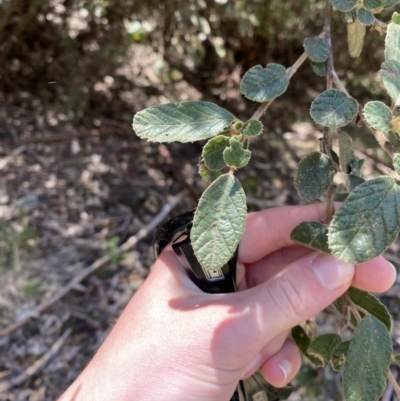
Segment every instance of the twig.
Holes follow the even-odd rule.
[[[22,145],[12,151],[10,154],[0,161],[0,171],[4,169],[12,159],[12,158],[21,153],[25,151],[25,147],[26,146]]]
[[[397,383],[396,379],[390,369],[389,370],[388,375],[388,379],[394,390],[396,394],[398,399],[400,400],[400,388],[399,383]]]
[[[332,70],[330,74],[330,78],[335,85],[339,90],[343,92],[349,97],[350,97],[350,95],[345,87],[338,77],[336,71],[334,70]]]
[[[60,350],[63,346],[72,332],[72,328],[68,328],[62,335],[51,347],[43,356],[30,366],[22,373],[14,378],[0,383],[0,393],[8,390],[13,387],[18,386],[24,383],[28,379],[39,372]]]
[[[92,274],[97,270],[107,264],[110,260],[110,256],[103,256],[86,268],[78,275],[72,279],[69,283],[53,295],[51,299],[43,303],[34,309],[34,310],[21,320],[9,326],[0,332],[0,338],[9,335],[29,322],[32,317],[36,316],[48,309],[64,297],[78,284]],[[173,209],[177,206],[182,199],[183,194],[181,193],[171,198],[169,202],[165,204],[159,213],[144,227],[137,232],[136,235],[132,236],[123,244],[118,249],[119,252],[125,252],[131,250],[138,242],[144,238],[158,226],[170,212]]]
[[[297,71],[307,58],[307,56],[304,52],[298,59],[291,67],[287,68],[286,72],[289,78],[290,79]],[[262,103],[252,116],[251,119],[259,120],[267,109],[269,108],[273,101],[274,100],[270,100]]]

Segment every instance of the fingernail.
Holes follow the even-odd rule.
[[[291,365],[289,361],[287,360],[282,360],[278,365],[281,370],[282,371],[284,375],[284,379],[283,381],[285,384],[287,380],[291,371]]]
[[[352,264],[345,263],[330,255],[324,254],[320,254],[311,261],[311,266],[316,276],[323,286],[329,290],[333,291],[348,283],[352,279],[354,275],[354,265]]]
[[[397,275],[397,269],[396,268],[392,263],[388,262],[392,268],[395,276]]]

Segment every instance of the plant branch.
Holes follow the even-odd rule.
[[[388,376],[387,374],[388,379],[394,390],[396,394],[398,399],[400,400],[400,387],[392,373],[390,369],[389,368]]]
[[[336,71],[334,70],[332,70],[330,74],[330,78],[331,80],[339,90],[343,92],[348,96],[350,97],[350,95],[345,87],[338,77]]]

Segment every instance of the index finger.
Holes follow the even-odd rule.
[[[314,221],[323,222],[325,218],[326,204],[324,203],[301,206],[289,206],[274,208],[259,212],[250,213],[247,217],[245,230],[239,245],[238,256],[238,262],[245,263],[252,263],[277,250],[295,244],[290,238],[291,231],[299,224],[306,221]]]

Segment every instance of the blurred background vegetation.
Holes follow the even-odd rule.
[[[51,400],[74,379],[98,346],[130,297],[142,283],[153,260],[150,236],[130,252],[121,254],[118,247],[152,219],[171,195],[186,189],[186,196],[176,213],[195,207],[198,196],[205,187],[196,172],[201,145],[161,145],[144,143],[131,130],[132,115],[148,106],[173,101],[202,99],[215,102],[233,112],[237,117],[247,119],[258,106],[244,99],[239,92],[240,77],[252,66],[274,62],[290,67],[303,52],[303,38],[317,35],[322,31],[325,1],[309,0],[90,0],[0,0],[0,330],[28,315],[32,318],[23,328],[6,335],[0,333],[0,399],[26,400]],[[291,181],[301,156],[318,147],[319,131],[310,121],[308,110],[312,101],[325,87],[325,79],[314,75],[307,60],[293,78],[287,92],[275,102],[262,119],[265,135],[254,142],[252,162],[239,176],[247,192],[250,210],[300,202]],[[332,29],[336,71],[350,93],[362,104],[370,100],[388,100],[377,72],[383,59],[384,36],[367,30],[363,52],[354,60],[347,52],[346,26],[335,12]],[[367,174],[384,169],[388,160],[376,148],[373,137],[364,127],[346,127],[365,156]],[[111,262],[68,292],[62,301],[38,314],[34,308],[62,289],[88,265],[105,254]],[[316,400],[340,399],[336,384],[337,376],[326,376],[321,382],[322,372],[306,368],[299,380],[313,382],[312,393],[301,398]],[[71,329],[69,337],[53,358],[43,360],[55,342]],[[15,378],[38,360],[44,362],[16,385]],[[383,21],[389,21],[392,9],[378,16]],[[396,245],[391,260],[399,262]]]

